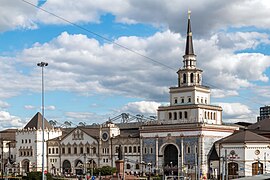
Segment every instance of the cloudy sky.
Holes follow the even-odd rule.
[[[89,124],[103,122],[124,112],[146,116],[155,115],[158,105],[169,102],[168,88],[177,85],[177,70],[182,67],[182,58],[185,44],[188,8],[192,11],[191,18],[195,53],[197,57],[197,66],[204,70],[203,79],[204,84],[212,88],[212,104],[223,106],[223,122],[245,121],[254,123],[259,112],[259,107],[270,104],[269,78],[270,74],[270,10],[270,2],[266,0],[230,0],[226,1],[210,0],[169,0],[90,0],[11,0],[0,0],[0,128],[21,127],[41,109],[41,68],[36,65],[40,61],[47,61],[50,65],[44,69],[45,89],[45,115],[48,120],[55,120],[60,123],[71,121],[75,124],[82,122]]]

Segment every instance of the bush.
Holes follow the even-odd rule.
[[[25,180],[37,180],[42,179],[42,172],[29,172],[26,177],[25,175],[22,179]],[[53,180],[52,175],[49,173],[46,174],[47,178],[45,179],[49,180]]]
[[[99,172],[102,176],[107,175],[111,175],[115,173],[116,172],[116,168],[108,166],[103,166],[102,168],[98,168],[94,170],[94,174],[97,175],[99,175]]]

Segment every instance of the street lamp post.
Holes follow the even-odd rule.
[[[48,63],[44,62],[39,62],[41,63],[37,63],[37,66],[41,67],[42,71],[42,180],[44,180],[44,73],[43,71],[44,67],[48,66]]]

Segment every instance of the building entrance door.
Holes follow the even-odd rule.
[[[163,170],[165,175],[178,175],[178,151],[175,145],[170,144],[166,146],[164,150],[164,168]]]

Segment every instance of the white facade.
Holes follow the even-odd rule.
[[[22,172],[22,173],[34,170],[41,171],[42,169],[42,131],[41,129],[35,130],[37,129],[21,129],[23,130],[18,130],[16,133],[16,142],[17,140],[16,147],[17,151],[16,156],[16,162],[19,163],[20,168],[20,172]],[[46,141],[62,135],[62,131],[59,129],[45,129],[44,132],[44,141],[45,139],[44,148],[44,153],[46,156],[47,152],[47,146]],[[44,162],[44,170],[48,171],[47,170],[47,162],[45,157]]]

